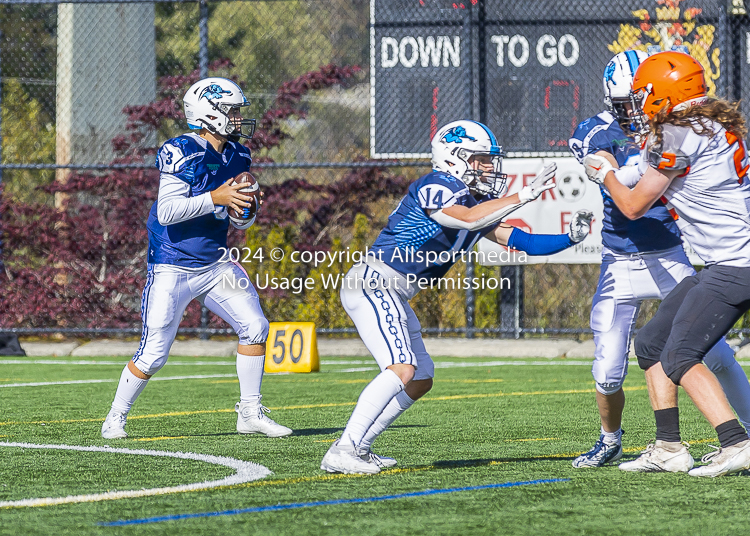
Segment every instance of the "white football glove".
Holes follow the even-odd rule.
[[[592,222],[594,215],[591,211],[585,210],[579,210],[574,214],[569,226],[569,238],[575,243],[583,241],[590,232]]]
[[[537,199],[543,192],[555,187],[554,179],[557,166],[556,163],[552,162],[544,167],[531,182],[530,184],[521,189],[518,195],[521,202],[524,203]]]
[[[585,171],[589,179],[594,182],[603,185],[604,179],[609,171],[614,171],[614,168],[606,158],[596,155],[589,155],[584,158],[584,162]]]

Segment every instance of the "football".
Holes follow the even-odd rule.
[[[244,183],[248,186],[239,190],[242,193],[251,195],[249,202],[252,206],[245,208],[241,213],[231,208],[228,211],[230,217],[240,220],[250,220],[256,215],[260,205],[260,187],[253,175],[248,172],[242,172],[233,179],[232,184]]]

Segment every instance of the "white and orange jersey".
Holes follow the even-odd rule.
[[[734,266],[750,267],[750,184],[747,174],[750,167],[744,141],[726,130],[719,123],[712,123],[715,134],[711,137],[697,134],[689,127],[679,127],[667,124],[663,125],[662,143],[658,145],[652,134],[646,142],[642,151],[641,173],[646,172],[646,165],[661,170],[686,170],[673,180],[663,196],[683,235],[706,264],[720,264]]]

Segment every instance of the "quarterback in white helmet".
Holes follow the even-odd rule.
[[[106,439],[124,438],[128,412],[152,376],[165,365],[186,306],[195,299],[233,327],[239,338],[236,359],[241,398],[235,407],[237,414],[237,432],[243,434],[261,433],[273,438],[291,434],[292,430],[276,423],[267,416],[268,409],[261,404],[260,390],[264,367],[268,322],[261,308],[257,293],[243,267],[226,258],[228,230],[230,226],[243,230],[253,225],[255,217],[248,219],[234,218],[228,209],[241,213],[252,206],[247,195],[240,190],[247,185],[240,182],[234,183],[235,177],[249,171],[252,161],[250,150],[239,142],[240,138],[252,137],[255,121],[242,119],[240,110],[248,104],[239,86],[231,80],[220,78],[207,78],[194,83],[185,95],[183,105],[190,132],[166,141],[157,152],[156,165],[160,173],[158,198],[152,207],[147,222],[149,238],[147,276],[142,301],[143,332],[139,348],[123,370],[111,408],[103,424],[101,434]],[[240,282],[233,285],[222,283],[228,279]]]

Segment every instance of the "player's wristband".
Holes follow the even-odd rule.
[[[508,243],[509,247],[517,250],[526,252],[530,255],[550,255],[564,250],[575,244],[568,234],[549,235],[543,234],[528,234],[515,227],[509,238]]]

